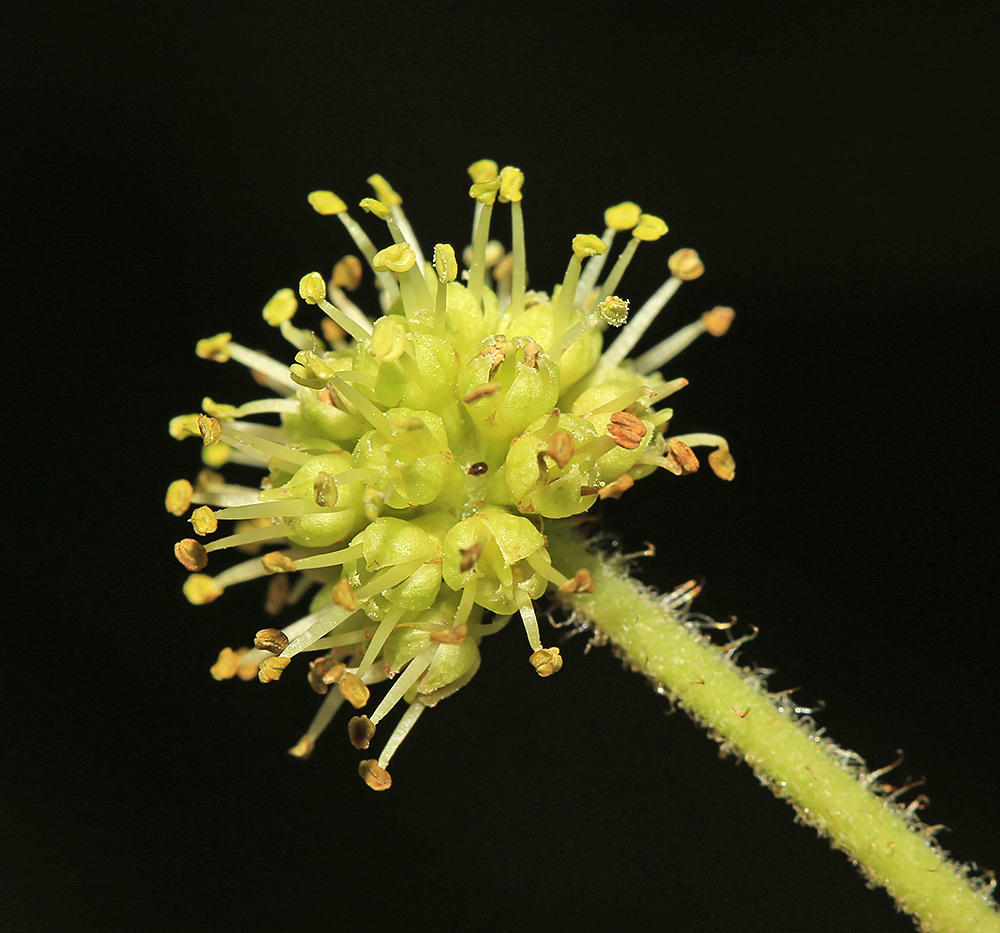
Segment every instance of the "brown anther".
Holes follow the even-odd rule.
[[[593,486],[580,486],[580,494],[581,498],[600,495],[601,487]]]
[[[290,662],[290,658],[278,656],[266,658],[261,661],[258,670],[258,678],[261,683],[266,683],[279,680],[283,672],[288,666]]]
[[[342,405],[338,394],[332,386],[328,385],[322,389],[317,391],[317,400],[321,403],[335,408],[342,409]]]
[[[204,505],[194,510],[189,520],[196,534],[202,536],[213,533],[218,529],[218,521],[213,510],[208,505]]]
[[[506,357],[507,347],[506,341],[499,340],[480,351],[482,355],[490,359],[490,378]]]
[[[536,343],[530,342],[525,345],[523,360],[524,365],[533,368],[537,368],[537,362],[538,358],[541,353],[541,347]]]
[[[310,687],[319,695],[326,695],[330,684],[335,682],[346,668],[345,664],[336,662],[329,657],[321,657],[310,662],[308,677]]]
[[[347,672],[342,674],[337,683],[342,696],[356,709],[364,707],[368,701],[370,694],[369,689],[356,674]]]
[[[194,572],[204,569],[207,564],[207,553],[203,545],[195,539],[188,538],[177,542],[174,547],[174,555],[185,569]]]
[[[288,576],[284,574],[279,574],[271,577],[268,583],[265,596],[264,607],[266,613],[271,616],[276,616],[288,605],[290,585]]]
[[[529,657],[529,661],[541,677],[546,677],[550,676],[562,668],[563,662],[558,648],[554,647],[552,648],[543,648],[536,651]]]
[[[501,383],[488,382],[475,387],[468,392],[462,401],[466,403],[471,403],[477,401],[478,399],[492,395],[502,389]]]
[[[269,574],[295,572],[295,567],[294,562],[282,551],[274,551],[266,554],[261,558],[261,562],[266,573]]]
[[[434,631],[429,633],[429,637],[431,641],[443,644],[454,645],[459,644],[463,642],[468,632],[468,627],[466,623],[462,623],[456,627],[440,631]]]
[[[626,411],[612,413],[606,432],[620,447],[629,450],[636,449],[647,432],[645,424],[635,415]]]
[[[567,431],[556,431],[550,437],[548,447],[540,454],[551,458],[560,468],[564,468],[571,460],[575,452],[575,444],[573,438]]]
[[[695,454],[687,444],[677,439],[669,439],[669,450],[666,455],[666,460],[669,465],[668,469],[676,475],[690,475],[699,469],[700,464]]]
[[[194,490],[190,482],[184,478],[172,482],[168,488],[165,498],[165,506],[168,512],[176,516],[182,516],[190,506]]]
[[[332,276],[332,285],[350,291],[354,291],[359,287],[362,276],[362,265],[358,257],[348,254],[338,260],[333,269]]]
[[[484,462],[480,461],[471,465],[468,469],[469,475],[478,476],[485,474],[488,470],[488,464]]]
[[[492,269],[492,274],[495,281],[499,282],[512,274],[514,263],[514,254],[511,252],[504,255],[496,264]]]
[[[198,419],[198,426],[203,442],[203,446],[211,446],[219,442],[222,430],[221,422],[217,419],[203,414],[199,414]]]
[[[598,492],[598,496],[603,499],[611,498],[618,499],[628,490],[634,486],[635,482],[634,478],[630,474],[626,473],[613,482],[605,486]]]
[[[297,758],[305,760],[310,757],[315,747],[315,741],[308,736],[303,736],[296,745],[288,750],[289,754]]]
[[[237,651],[230,648],[224,648],[220,652],[215,663],[210,669],[211,676],[218,681],[230,679],[236,675],[241,665],[241,661],[248,649],[241,649]]]
[[[322,333],[325,340],[331,344],[335,344],[346,339],[347,333],[330,318],[323,318],[320,323]]]
[[[668,258],[668,266],[672,274],[683,281],[689,281],[700,277],[705,271],[704,266],[697,252],[689,248],[677,250]]]
[[[715,474],[720,478],[727,481],[731,481],[735,475],[735,462],[727,446],[719,448],[711,452],[708,457],[708,463]]]
[[[359,774],[368,786],[374,790],[379,791],[383,791],[391,788],[391,778],[388,772],[378,764],[377,759],[369,759],[361,762],[359,766]]]
[[[724,335],[730,327],[735,315],[734,309],[722,306],[717,306],[712,309],[702,314],[701,319],[705,326],[707,332],[711,335],[716,337]]]
[[[356,610],[359,604],[352,586],[346,577],[342,577],[335,585],[332,592],[333,601],[338,607],[352,612]]]
[[[356,749],[363,750],[369,747],[371,740],[374,736],[377,728],[371,722],[367,715],[354,716],[349,722],[348,729],[348,733],[351,743]]]
[[[286,634],[277,628],[266,628],[256,632],[254,643],[256,649],[261,650],[268,651],[275,655],[279,655],[289,644],[289,640]]]
[[[595,587],[591,575],[586,569],[581,568],[575,573],[574,577],[559,587],[560,592],[569,594],[574,593],[594,593]]]
[[[469,571],[474,567],[480,556],[483,549],[482,545],[476,542],[469,548],[460,550],[461,559],[459,567],[461,573]]]

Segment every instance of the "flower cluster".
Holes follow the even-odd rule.
[[[388,679],[389,689],[371,713],[352,717],[347,731],[356,749],[368,749],[380,721],[402,700],[408,706],[378,758],[362,761],[361,776],[375,790],[389,787],[388,761],[423,710],[464,686],[479,668],[481,641],[518,616],[531,646],[530,662],[542,677],[562,667],[559,648],[543,646],[534,604],[551,586],[565,593],[593,591],[588,572],[561,565],[548,550],[544,523],[578,515],[660,468],[682,476],[700,467],[692,447],[710,446],[709,465],[726,480],[735,470],[726,442],[713,434],[670,436],[671,409],[656,406],[687,384],[685,379],[666,380],[656,371],[701,333],[724,334],[734,312],[718,306],[637,358],[625,358],[677,288],[705,271],[696,252],[683,248],[669,257],[670,279],[628,320],[628,302],[613,294],[639,244],[664,237],[668,225],[628,201],[606,210],[604,235],[576,235],[564,279],[550,294],[527,289],[522,210],[522,172],[485,160],[469,167],[476,212],[462,275],[453,246],[437,243],[428,263],[403,212],[400,197],[380,175],[368,179],[375,193],[359,206],[386,225],[392,244],[378,250],[339,197],[326,190],[308,195],[316,212],[339,218],[364,259],[349,255],[337,262],[329,279],[314,271],[301,279],[297,296],[323,313],[318,333],[292,324],[300,301],[288,287],[274,294],[262,314],[298,350],[289,368],[220,334],[197,344],[202,358],[243,363],[271,395],[235,407],[204,398],[201,411],[171,421],[173,437],[201,437],[205,466],[194,483],[179,479],[168,487],[166,509],[189,518],[195,535],[176,544],[175,556],[189,572],[183,592],[194,605],[210,602],[236,583],[269,576],[267,608],[273,615],[313,591],[307,613],[285,627],[258,630],[253,647],[221,652],[212,676],[275,681],[302,652],[311,652],[307,681],[324,699],[311,726],[291,752],[305,758],[344,701],[359,711],[368,705],[370,686]],[[366,267],[374,273],[382,314],[374,322],[351,300]],[[229,483],[217,471],[226,463],[264,467],[260,488]],[[491,216],[498,202],[512,210],[512,250],[490,239]],[[205,572],[211,553],[236,548],[253,556],[212,576]],[[603,282],[601,277],[613,238],[624,232],[629,240]],[[232,533],[201,543],[222,522],[233,522]],[[605,350],[602,331],[622,327]],[[277,415],[279,426],[252,419]]]

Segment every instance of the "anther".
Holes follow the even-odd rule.
[[[298,304],[294,291],[289,288],[284,288],[275,293],[264,306],[262,314],[266,322],[272,326],[277,327],[283,323],[291,320],[297,310]]]
[[[290,662],[290,658],[277,656],[266,658],[260,662],[258,676],[258,680],[262,683],[267,683],[279,680],[283,672],[288,666]]]
[[[387,771],[379,765],[377,759],[369,759],[361,762],[359,766],[359,774],[368,786],[374,790],[379,791],[388,790],[391,786],[391,777]]]
[[[560,670],[563,665],[563,660],[557,647],[551,648],[544,648],[537,650],[530,655],[529,660],[536,671],[541,677],[548,677]]]
[[[616,480],[600,489],[598,496],[603,499],[611,498],[618,499],[635,484],[635,480],[629,473],[625,473]]]
[[[491,396],[502,389],[502,384],[492,382],[490,383],[485,383],[475,387],[466,394],[462,400],[465,403],[472,403],[484,397]]]
[[[524,346],[523,364],[532,368],[537,368],[537,360],[542,351],[540,346],[534,342],[530,342]]]
[[[572,435],[564,431],[556,431],[550,436],[548,447],[538,453],[539,464],[544,467],[543,458],[547,457],[551,459],[561,468],[565,468],[572,458],[575,452],[575,445]]]
[[[194,573],[185,580],[182,590],[186,598],[194,605],[202,605],[212,602],[222,594],[223,590],[211,576],[199,573]]]
[[[360,259],[356,256],[349,254],[338,260],[333,269],[331,279],[333,286],[348,291],[354,291],[359,287],[362,277],[362,267]]]
[[[356,674],[348,672],[342,675],[337,683],[341,694],[354,708],[358,709],[365,706],[370,696],[370,690]]]
[[[333,475],[325,471],[318,471],[315,477],[313,486],[314,500],[319,507],[332,508],[336,506],[339,496],[337,484]]]
[[[207,553],[203,545],[195,539],[188,538],[176,543],[174,547],[174,555],[184,568],[192,572],[202,570],[207,564]]]
[[[353,612],[358,608],[359,603],[352,586],[350,582],[346,577],[342,577],[333,588],[332,595],[335,605],[343,609]]]
[[[315,740],[308,736],[303,736],[296,745],[288,749],[288,753],[294,757],[304,760],[309,758],[313,752],[315,747]]]
[[[709,311],[703,313],[701,317],[707,331],[710,335],[718,337],[723,335],[728,331],[735,316],[735,311],[731,307],[717,306]]]
[[[483,549],[482,545],[476,542],[469,548],[460,550],[461,559],[459,567],[460,571],[464,573],[470,570],[474,567],[480,556]]]
[[[231,340],[231,334],[227,332],[218,334],[212,337],[200,340],[196,345],[196,355],[204,359],[210,359],[217,362],[226,362],[230,357],[229,345]]]
[[[668,258],[668,266],[672,274],[683,281],[690,281],[701,276],[705,270],[704,266],[697,252],[693,249],[687,248],[676,251]]]
[[[221,650],[215,663],[210,669],[211,676],[218,681],[230,679],[236,675],[238,670],[242,665],[242,660],[248,649],[243,649],[236,651],[228,647]]]
[[[697,471],[700,465],[696,455],[687,444],[675,438],[669,440],[669,450],[665,459],[677,469],[670,469],[677,475],[688,475]]]
[[[190,522],[196,534],[203,536],[213,533],[218,529],[218,521],[214,512],[208,505],[204,505],[194,510],[190,518]]]
[[[376,731],[376,726],[372,724],[367,714],[353,717],[349,722],[348,729],[349,738],[354,748],[361,750],[367,749]]]
[[[165,498],[165,506],[167,511],[176,516],[182,516],[191,505],[194,490],[191,483],[185,479],[174,480],[169,486]]]
[[[641,420],[635,415],[625,411],[613,413],[606,431],[607,436],[611,437],[619,447],[629,450],[634,450],[640,445],[642,438],[646,435],[647,429]]]
[[[270,652],[275,655],[279,655],[288,645],[289,641],[288,637],[280,629],[272,628],[265,628],[257,632],[255,636],[254,643],[256,649]]]
[[[296,568],[293,560],[288,557],[283,551],[274,551],[262,556],[261,561],[264,569],[267,574],[283,573],[289,573],[294,572]]]
[[[576,593],[592,593],[596,590],[591,575],[587,569],[581,568],[575,573],[574,577],[559,587],[559,591],[567,594]]]
[[[205,447],[211,446],[218,443],[220,439],[222,431],[222,426],[218,419],[207,416],[203,414],[198,414],[198,429],[203,441]]]

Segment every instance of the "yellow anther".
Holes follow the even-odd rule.
[[[648,214],[641,214],[639,218],[638,223],[632,231],[632,236],[640,240],[647,241],[656,241],[668,232],[668,226],[661,218]]]
[[[383,791],[391,788],[391,777],[387,771],[379,765],[376,759],[369,759],[361,762],[359,766],[359,774],[368,786],[374,790],[379,791]]]
[[[293,561],[282,551],[274,551],[266,554],[261,558],[261,562],[266,574],[285,573],[290,573],[295,571],[295,566]]]
[[[298,303],[294,291],[290,288],[283,288],[275,293],[264,307],[262,313],[266,322],[272,326],[278,326],[283,322],[291,320],[296,312]]]
[[[197,417],[198,430],[205,447],[209,447],[218,443],[220,439],[222,430],[221,422],[217,419],[200,413]]]
[[[402,321],[392,317],[381,317],[375,322],[368,351],[373,357],[381,362],[390,363],[400,358],[406,349],[406,327]]]
[[[192,485],[187,479],[179,479],[174,481],[169,486],[165,498],[165,506],[167,511],[176,516],[182,516],[191,505],[194,490]]]
[[[376,253],[372,259],[373,269],[377,272],[393,272],[400,273],[408,271],[414,265],[416,258],[414,250],[406,242],[394,244]]]
[[[247,653],[246,647],[237,651],[227,647],[221,650],[215,663],[210,669],[211,676],[218,681],[230,679],[237,674],[238,669],[242,666],[242,659]]]
[[[367,212],[374,214],[381,219],[386,220],[391,216],[391,212],[388,206],[379,200],[372,198],[364,198],[358,205]]]
[[[716,306],[716,307],[702,314],[701,318],[706,327],[706,331],[713,336],[721,336],[725,334],[730,327],[735,315],[735,311],[731,308],[722,306]]]
[[[312,272],[303,277],[300,281],[299,286],[299,295],[309,304],[316,304],[326,298],[326,283],[322,276],[317,272]]]
[[[231,333],[222,333],[200,340],[196,345],[196,354],[203,359],[210,359],[219,362],[224,362],[230,359],[228,345],[231,339]]]
[[[218,529],[218,521],[214,512],[208,505],[202,505],[192,513],[190,521],[195,533],[201,536],[213,533]]]
[[[178,561],[189,571],[201,571],[207,564],[207,553],[202,545],[197,540],[188,538],[178,542],[174,547],[174,554]]]
[[[633,202],[623,202],[609,208],[605,211],[604,218],[606,226],[618,231],[630,230],[638,224],[641,216],[641,208]]]
[[[199,573],[195,573],[188,577],[183,586],[183,592],[186,598],[194,605],[200,605],[212,602],[222,594],[223,589],[217,585],[211,576]]]
[[[260,662],[258,674],[258,678],[261,683],[267,683],[279,680],[283,672],[288,666],[291,658],[278,656],[266,658]]]
[[[498,165],[495,161],[487,159],[475,161],[467,170],[470,177],[474,183],[480,183],[488,181],[496,176],[499,172]]]
[[[289,749],[288,753],[294,757],[304,760],[309,758],[314,750],[315,746],[315,740],[308,736],[303,736],[296,745]]]
[[[374,190],[376,197],[384,204],[390,206],[401,204],[403,199],[392,187],[384,177],[379,174],[373,174],[367,180]]]
[[[672,274],[683,281],[689,281],[700,277],[705,271],[704,266],[697,252],[693,249],[685,248],[677,251],[668,258],[668,266]]]
[[[541,677],[548,677],[560,670],[563,665],[563,660],[557,647],[551,648],[543,648],[536,651],[529,657],[529,661]]]
[[[724,446],[720,446],[719,448],[711,452],[708,457],[708,463],[715,474],[720,478],[727,481],[731,481],[735,475],[735,462],[728,447]]]
[[[321,190],[311,192],[308,196],[308,201],[315,211],[322,215],[333,215],[347,211],[347,206],[345,202],[331,191]]]
[[[522,201],[521,187],[524,181],[524,173],[519,169],[511,166],[507,166],[500,170],[501,185],[499,191],[499,198],[502,203]]]
[[[236,416],[238,410],[236,406],[220,403],[216,403],[212,398],[205,396],[202,401],[202,408],[203,412],[212,417],[222,420],[233,420]]]
[[[273,628],[264,628],[257,632],[255,636],[254,645],[257,650],[267,651],[275,655],[279,654],[288,646],[289,642],[287,635],[279,629]]]
[[[590,234],[578,234],[572,241],[573,252],[577,258],[582,259],[597,255],[601,255],[607,251],[607,245],[600,237]]]
[[[362,715],[353,717],[349,723],[348,732],[351,743],[356,749],[363,750],[369,747],[371,740],[374,736],[377,728],[371,722],[368,716]]]
[[[622,326],[626,321],[628,316],[629,302],[627,299],[623,299],[613,295],[598,304],[598,310],[604,321],[614,326]]]
[[[455,251],[451,245],[438,243],[434,248],[434,264],[439,282],[443,284],[457,280],[458,268]]]
[[[370,696],[369,689],[356,674],[348,672],[342,675],[338,682],[338,688],[345,699],[356,709],[361,708],[367,703]]]
[[[203,448],[202,453],[202,460],[205,465],[210,467],[217,468],[221,467],[230,461],[232,453],[232,448],[228,445],[224,443],[216,443],[215,445]]]
[[[358,608],[359,604],[352,586],[347,578],[343,577],[335,585],[332,591],[333,600],[336,605],[341,608],[352,612]]]
[[[334,266],[332,276],[332,282],[334,286],[350,291],[354,291],[359,287],[362,276],[362,265],[360,259],[356,256],[348,254],[341,258]]]
[[[192,414],[177,416],[170,420],[168,431],[171,437],[180,440],[192,436],[200,436],[198,421],[200,414],[196,413]]]
[[[314,500],[317,505],[326,508],[335,508],[339,498],[339,492],[334,476],[326,471],[319,471],[315,477],[313,487]]]
[[[500,189],[501,183],[501,177],[498,175],[492,179],[476,182],[469,188],[469,195],[476,200],[485,205],[491,205],[495,202],[497,194]]]

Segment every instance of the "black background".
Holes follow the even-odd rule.
[[[271,293],[349,250],[339,225],[312,213],[305,193],[328,186],[355,203],[375,170],[393,181],[423,242],[466,241],[471,214],[465,166],[484,156],[523,168],[530,276],[542,288],[561,278],[573,234],[600,231],[605,206],[629,198],[669,221],[671,238],[640,252],[619,293],[640,301],[661,282],[670,250],[697,247],[709,272],[677,294],[652,340],[717,303],[737,308],[735,328],[722,340],[703,339],[671,367],[692,383],[676,400],[676,428],[724,433],[738,459],[737,481],[657,476],[604,512],[627,549],[658,543],[643,578],[664,589],[700,574],[708,580],[699,610],[761,628],[743,658],[777,670],[770,683],[827,704],[818,722],[877,767],[906,752],[898,777],[927,775],[928,821],[952,827],[940,840],[960,858],[997,868],[995,440],[997,305],[995,162],[984,135],[995,109],[986,63],[997,20],[982,4],[937,10],[664,4],[648,15],[635,6],[356,8],[310,3],[20,6],[9,92],[7,293],[9,590],[4,678],[8,869],[1,911],[9,929],[317,930],[339,925],[455,929],[907,930],[913,927],[764,789],[607,652],[570,640],[562,673],[543,682],[525,665],[523,639],[513,629],[487,646],[474,684],[424,717],[393,763],[394,788],[376,796],[356,778],[356,756],[336,723],[307,763],[284,755],[309,722],[316,700],[297,676],[270,685],[213,682],[206,672],[220,646],[244,642],[261,624],[260,591],[233,591],[209,607],[188,607],[170,548],[186,528],[160,505],[168,481],[196,470],[197,450],[166,436],[169,416],[196,408],[203,394],[234,403],[253,396],[240,371],[195,359],[193,341],[226,328],[245,344],[284,352],[258,312]]]

